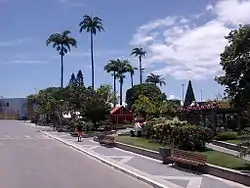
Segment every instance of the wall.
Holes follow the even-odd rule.
[[[19,116],[27,116],[27,99],[23,98],[2,98],[4,99],[0,99],[0,111],[2,117],[1,118],[6,115],[15,115],[19,114]],[[8,106],[7,107],[7,102],[10,105]]]

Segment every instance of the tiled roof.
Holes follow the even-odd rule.
[[[122,107],[114,107],[110,112],[110,114],[112,114],[121,108]]]

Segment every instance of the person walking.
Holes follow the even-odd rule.
[[[77,125],[75,131],[76,129],[78,140],[78,142],[81,142],[82,134],[82,125]]]

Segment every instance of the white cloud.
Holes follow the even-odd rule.
[[[29,42],[33,40],[29,38],[24,38],[22,39],[13,40],[7,41],[1,41],[0,39],[0,47],[9,47],[23,44],[27,42]]]
[[[83,6],[85,5],[81,2],[80,1],[80,0],[79,1],[75,0],[59,0],[60,3],[64,3],[69,5],[79,7]]]
[[[49,62],[37,60],[13,60],[7,63],[10,64],[46,64]]]
[[[250,1],[242,0],[221,0],[213,4],[209,4],[203,9],[206,11],[196,15],[201,15],[199,16],[195,16],[191,15],[186,17],[181,16],[167,17],[163,19],[158,19],[140,27],[134,35],[130,44],[134,46],[143,46],[148,52],[147,58],[143,61],[143,66],[158,74],[170,75],[178,79],[194,79],[199,80],[208,78],[212,78],[216,75],[221,72],[219,64],[219,54],[222,53],[227,42],[224,38],[229,32],[231,29],[235,28],[240,24],[246,24],[250,23]],[[196,24],[202,21],[198,20],[202,16],[207,16],[207,21],[198,25]]]
[[[119,49],[115,50],[110,49],[108,50],[100,50],[94,51],[94,55],[97,56],[105,56],[116,55],[120,55],[124,53],[124,51],[122,50],[117,50]],[[72,57],[90,57],[91,53],[90,52],[78,51],[73,51],[72,49],[72,52],[68,53],[67,56]]]

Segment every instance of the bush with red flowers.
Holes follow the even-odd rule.
[[[212,110],[217,110],[219,107],[218,103],[214,102],[210,103],[212,104],[202,105],[203,106],[196,105],[187,107],[179,108],[178,111],[181,112],[188,112],[197,111]]]

